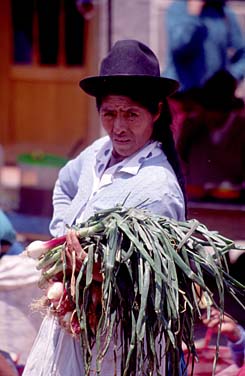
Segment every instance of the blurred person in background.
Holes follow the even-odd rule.
[[[186,91],[191,89],[200,87],[219,70],[228,70],[237,81],[243,80],[245,70],[245,45],[244,36],[235,14],[227,4],[225,0],[179,0],[172,3],[167,12],[166,23],[168,42],[168,58],[165,76],[177,79],[181,83],[180,91]]]
[[[36,285],[39,278],[39,273],[36,269],[36,264],[32,260],[25,258],[20,255],[24,248],[23,244],[17,241],[17,234],[10,220],[4,212],[0,209],[0,318],[0,376],[13,376],[17,374],[17,369],[21,370],[22,365],[25,361],[29,352],[41,321],[39,315],[31,312],[30,304],[35,297],[40,298],[40,292]]]
[[[245,177],[245,155],[244,151],[245,139],[245,122],[244,101],[235,96],[236,81],[232,75],[226,71],[220,71],[203,86],[202,94],[199,98],[199,105],[203,108],[197,115],[184,121],[177,140],[176,141],[178,150],[186,177],[187,189],[190,199],[195,198],[204,198],[208,195],[211,198],[220,199],[243,200],[243,196]]]
[[[245,42],[243,33],[236,16],[225,0],[179,0],[173,2],[167,10],[165,27],[167,34],[167,59],[165,72],[163,72],[164,76],[176,79],[180,82],[180,89],[177,94],[171,97],[169,101],[172,111],[174,117],[178,115],[178,107],[176,113],[176,106],[182,106],[182,114],[188,115],[199,110],[198,104],[196,100],[198,96],[198,90],[215,74],[221,70],[227,70],[234,78],[237,82],[237,86],[243,80],[245,72]]]
[[[240,325],[231,317],[225,314],[222,319],[221,328],[220,325],[220,314],[218,310],[213,307],[211,309],[210,318],[204,315],[202,319],[204,325],[210,330],[214,333],[218,333],[220,326],[221,333],[226,337],[228,341],[228,345],[231,351],[231,355],[234,362],[238,367],[242,367],[244,365],[245,343],[245,332],[244,328]]]

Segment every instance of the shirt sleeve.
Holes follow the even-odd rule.
[[[147,202],[139,206],[141,209],[145,209],[151,213],[153,213],[180,221],[184,221],[185,219],[185,215],[183,203],[183,199],[181,199],[181,196],[176,196],[168,194],[165,194],[162,200],[155,200],[148,203]]]
[[[233,76],[239,81],[243,79],[245,74],[245,41],[244,34],[238,21],[236,16],[230,9],[226,8],[226,16],[228,28],[229,42],[229,48],[233,53],[230,60],[230,71]]]
[[[67,213],[71,205],[73,200],[77,194],[79,187],[79,183],[81,176],[83,170],[88,162],[98,151],[108,138],[104,137],[97,140],[85,149],[74,159],[70,161],[61,169],[53,191],[53,214],[51,222],[49,228],[52,236],[59,236],[65,233],[66,228],[64,227],[66,226],[64,221]],[[83,184],[87,184],[84,181]]]
[[[64,217],[66,212],[69,208],[71,203],[77,192],[78,188],[78,184],[81,168],[82,170],[83,152],[77,158],[69,162],[61,169],[53,191],[53,216],[50,225],[50,231],[53,236],[58,236],[64,233],[65,231]]]

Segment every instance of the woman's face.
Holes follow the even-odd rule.
[[[152,114],[146,109],[139,104],[128,97],[117,95],[110,95],[103,98],[99,113],[102,124],[103,127],[108,134],[112,142],[114,155],[122,159],[131,155],[137,151],[147,143],[150,139],[152,134],[154,122],[156,121],[160,113]]]

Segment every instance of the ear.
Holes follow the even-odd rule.
[[[154,116],[153,119],[155,123],[159,118],[162,111],[163,106],[163,102],[159,102],[158,105],[158,110]]]

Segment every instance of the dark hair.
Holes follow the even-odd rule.
[[[185,201],[185,205],[187,206],[186,198],[185,181],[180,162],[178,154],[176,149],[172,131],[171,127],[172,121],[172,116],[170,110],[169,105],[166,99],[163,99],[163,108],[159,118],[155,123],[153,131],[152,138],[157,141],[160,141],[162,145],[162,149],[166,155],[168,160],[172,167],[175,173],[180,186],[184,196]],[[185,206],[186,212],[187,208]]]
[[[204,9],[212,8],[216,10],[221,17],[224,18],[225,16],[224,8],[226,4],[226,0],[206,0],[204,6],[203,10]]]
[[[206,3],[211,5],[218,6],[224,6],[227,1],[228,0],[205,0]]]
[[[162,146],[162,149],[166,155],[167,158],[175,173],[180,186],[184,196],[185,202],[185,210],[187,213],[187,206],[185,185],[184,176],[181,167],[178,154],[176,149],[172,131],[171,126],[172,122],[172,118],[168,102],[166,98],[161,98],[157,95],[152,95],[148,96],[144,93],[140,93],[136,90],[132,90],[132,88],[124,92],[112,93],[116,95],[124,95],[130,98],[134,101],[138,103],[149,111],[150,113],[155,114],[158,112],[158,108],[159,102],[162,102],[163,104],[161,113],[157,121],[155,122],[152,135],[153,140],[161,142]],[[108,94],[113,94],[110,92],[111,93],[106,93],[101,97],[96,97],[96,104],[99,112],[102,102],[103,98]]]
[[[0,242],[0,245],[3,246],[7,245],[10,246],[12,245],[12,243],[8,241],[2,239]]]

